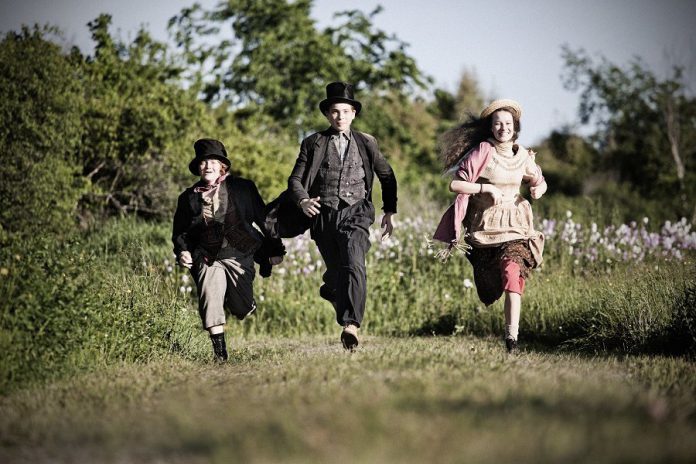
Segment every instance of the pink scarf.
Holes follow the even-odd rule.
[[[449,248],[455,247],[460,240],[461,234],[462,223],[465,217],[468,205],[470,194],[465,194],[459,193],[454,202],[447,210],[444,214],[433,236],[435,240],[441,241],[449,244]],[[469,182],[476,182],[488,163],[495,149],[493,145],[487,141],[482,141],[478,147],[471,150],[460,162],[457,174],[460,178],[465,179]]]

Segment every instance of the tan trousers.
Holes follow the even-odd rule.
[[[213,326],[225,324],[225,309],[238,319],[242,320],[256,309],[256,305],[253,295],[253,284],[255,273],[253,255],[234,252],[230,257],[214,261],[211,265],[206,264],[202,256],[194,256],[194,262],[190,272],[196,284],[199,297],[199,312],[204,329],[208,329]]]

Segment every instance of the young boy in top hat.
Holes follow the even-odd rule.
[[[285,252],[282,242],[279,238],[271,238],[264,226],[264,213],[265,205],[253,181],[229,174],[230,163],[224,146],[220,141],[212,139],[199,139],[194,144],[195,158],[189,163],[189,169],[192,174],[200,177],[199,181],[187,189],[179,196],[173,224],[173,244],[178,264],[188,268],[196,284],[199,298],[199,312],[204,327],[210,334],[215,357],[219,361],[226,361],[228,356],[224,335],[225,309],[240,320],[255,311],[256,305],[253,295],[253,282],[255,275],[254,261],[260,264],[260,274],[265,277],[270,276],[271,266],[280,263]],[[259,226],[260,232],[254,227],[254,223]]]
[[[375,173],[381,184],[384,214],[381,224],[384,230],[382,238],[389,236],[393,232],[392,215],[396,213],[397,199],[397,182],[392,169],[380,151],[375,137],[351,129],[351,124],[361,110],[362,104],[354,98],[353,86],[345,82],[333,82],[326,86],[327,97],[318,105],[331,126],[325,130],[311,135],[302,141],[298,157],[288,181],[288,190],[291,201],[310,219],[310,231],[326,265],[320,296],[332,303],[336,313],[336,320],[342,327],[341,340],[344,348],[352,350],[359,345],[358,330],[363,320],[366,298],[366,275],[365,256],[370,247],[369,228],[374,221],[375,211],[372,202],[372,188]]]

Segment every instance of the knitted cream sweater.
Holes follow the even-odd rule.
[[[484,247],[497,245],[511,240],[528,239],[537,264],[541,263],[543,248],[543,235],[534,229],[531,205],[518,193],[522,182],[534,182],[540,171],[533,156],[523,146],[519,145],[516,153],[513,152],[513,141],[501,143],[491,138],[490,142],[494,145],[495,150],[477,182],[491,184],[500,189],[503,195],[501,203],[494,204],[491,196],[487,194],[476,194],[471,197],[464,222],[468,234],[467,241],[474,246]]]

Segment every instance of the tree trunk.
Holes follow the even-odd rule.
[[[670,146],[670,151],[675,165],[677,177],[679,182],[679,196],[681,203],[681,207],[683,214],[688,215],[689,207],[689,201],[686,192],[686,187],[684,182],[685,172],[685,167],[680,154],[680,129],[677,111],[675,107],[674,97],[667,95],[664,116],[665,114],[666,130]],[[696,210],[693,215],[696,216]]]

